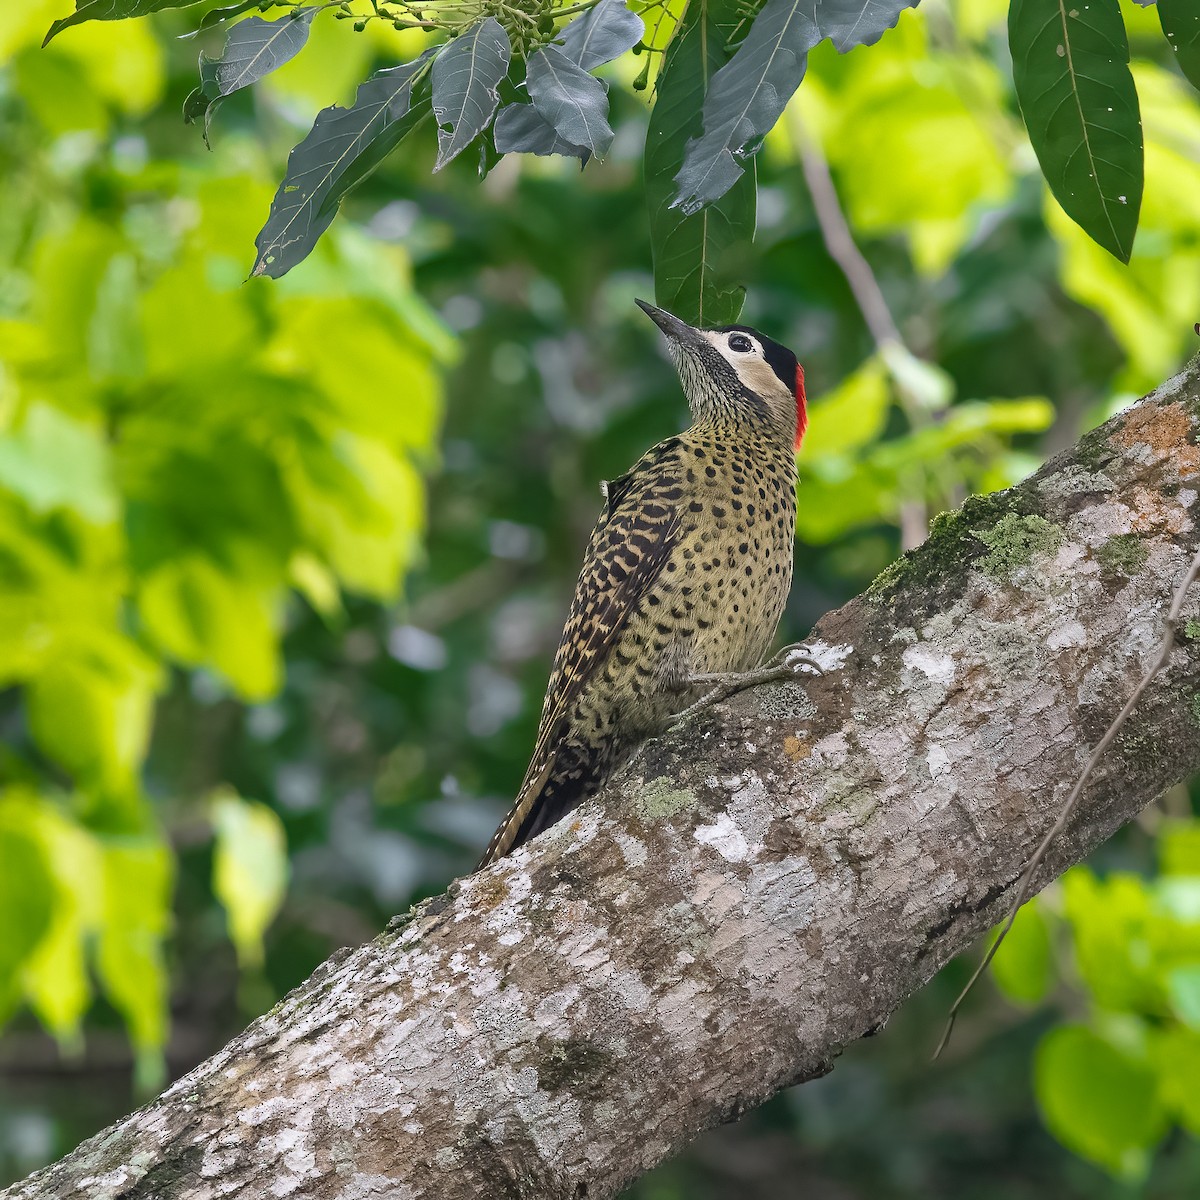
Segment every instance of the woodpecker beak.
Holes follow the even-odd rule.
[[[666,311],[639,299],[635,299],[635,303],[653,320],[670,342],[682,348],[693,349],[702,347],[709,348],[709,344],[697,330]]]

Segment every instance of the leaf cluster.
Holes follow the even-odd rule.
[[[1026,906],[993,961],[996,983],[1015,1003],[1039,1004],[1056,994],[1078,1011],[1078,996],[1086,1005],[1085,1018],[1055,1027],[1041,1037],[1034,1063],[1035,1095],[1048,1127],[1067,1147],[1118,1177],[1133,1182],[1146,1178],[1156,1149],[1174,1124],[1200,1137],[1200,1107],[1195,1086],[1200,1058],[1200,825],[1195,820],[1172,819],[1158,834],[1158,872],[1145,876],[1122,870],[1102,878],[1086,866],[1074,869],[1044,897]]]
[[[658,301],[688,320],[722,324],[738,317],[743,292],[724,284],[717,265],[732,252],[746,253],[755,225],[755,180],[745,172],[805,76],[809,54],[824,40],[841,52],[877,42],[917,0],[765,0],[748,8],[736,0],[690,0],[681,13],[667,5],[666,45],[646,45],[644,20],[621,0],[588,0],[565,6],[550,0],[369,0],[367,9],[343,0],[307,6],[245,0],[206,13],[199,29],[238,18],[252,8],[290,8],[274,21],[252,16],[231,26],[221,55],[200,57],[200,85],[185,102],[185,120],[209,123],[218,101],[289,61],[304,47],[313,15],[330,7],[361,32],[371,20],[430,32],[442,39],[408,63],[383,70],[362,84],[353,106],[323,109],[309,135],[296,147],[257,245],[253,273],[279,277],[309,254],[347,194],[431,114],[438,129],[437,171],[479,139],[481,176],[507,152],[603,159],[612,143],[606,84],[591,73],[629,50],[665,52],[646,147],[646,176]],[[1064,211],[1113,256],[1129,261],[1142,200],[1144,154],[1138,100],[1119,0],[1069,7],[1061,0],[1011,0],[1008,25],[1017,99],[1046,180]],[[1200,6],[1196,0],[1166,0],[1158,5],[1162,28],[1182,70],[1200,86]],[[53,24],[46,40],[76,22],[135,16],[200,0],[78,0],[76,13]],[[634,86],[647,86],[649,61]]]

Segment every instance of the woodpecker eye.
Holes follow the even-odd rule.
[[[747,353],[753,350],[753,342],[749,337],[741,333],[734,333],[729,336],[728,345],[731,350],[741,353]]]

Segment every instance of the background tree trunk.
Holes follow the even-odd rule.
[[[935,522],[928,542],[887,571],[867,594],[821,620],[810,642],[827,675],[749,692],[647,746],[594,803],[492,870],[457,882],[367,946],[336,958],[218,1054],[144,1108],[4,1196],[140,1200],[233,1196],[352,1198],[609,1197],[703,1129],[736,1116],[783,1087],[827,1072],[844,1046],[873,1028],[1004,912],[1009,893],[1097,742],[1157,651],[1170,601],[1200,541],[1200,366],[1196,364],[1009,492],[978,498]],[[1171,657],[1087,788],[1078,816],[1045,861],[1040,884],[1076,862],[1168,787],[1200,768],[1200,641],[1181,633]],[[1183,616],[1197,617],[1200,595],[1190,596]]]

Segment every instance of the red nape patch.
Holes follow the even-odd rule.
[[[798,363],[796,369],[795,389],[797,412],[797,422],[795,444],[795,449],[799,451],[807,426],[807,418],[805,384],[805,380],[803,367]]]

